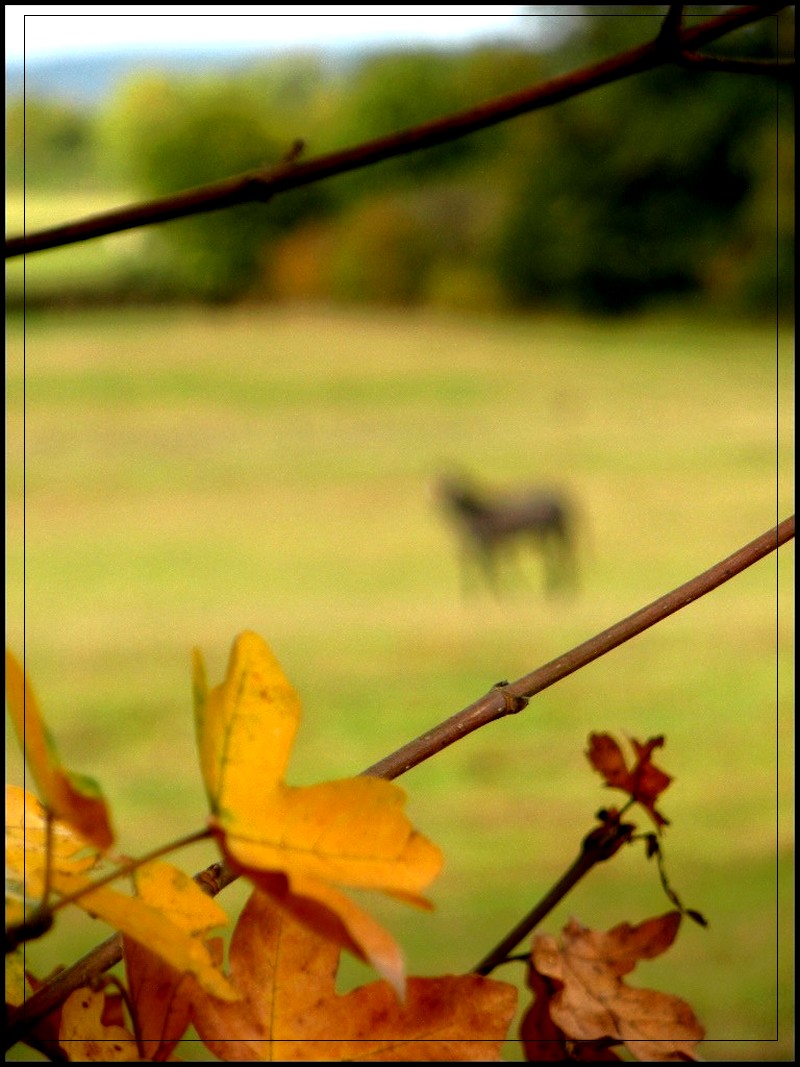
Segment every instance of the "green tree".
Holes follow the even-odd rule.
[[[504,286],[519,305],[561,303],[593,310],[628,311],[656,298],[720,288],[718,281],[728,273],[727,297],[746,304],[774,307],[775,287],[765,282],[766,254],[774,262],[774,204],[764,185],[775,180],[776,112],[778,99],[791,90],[770,78],[663,67],[638,77],[636,86],[621,82],[560,106],[544,117],[549,134],[519,169],[516,191],[498,242],[497,268]],[[563,69],[608,56],[654,37],[664,10],[644,6],[610,18],[619,8],[603,8],[601,19],[593,14],[575,19],[573,34],[550,61]],[[775,24],[766,20],[733,47],[750,57],[775,54]],[[773,246],[767,251],[762,237],[769,229]],[[743,269],[741,256],[752,258],[748,269]]]
[[[6,180],[11,186],[25,184],[30,188],[43,188],[69,186],[74,190],[75,184],[86,179],[92,172],[95,162],[95,149],[91,118],[82,111],[63,101],[49,100],[28,95],[11,99],[6,106]]]
[[[123,85],[107,110],[103,123],[104,141],[109,151],[109,163],[117,178],[131,183],[146,197],[165,195],[280,162],[289,146],[270,123],[270,111],[245,82],[218,79],[174,81],[160,75],[136,78]],[[268,241],[303,217],[323,209],[326,192],[318,185],[264,205],[250,204],[174,222],[159,231],[162,264],[178,291],[213,300],[231,300],[244,294],[259,278]]]

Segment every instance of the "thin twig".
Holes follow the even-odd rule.
[[[694,52],[682,51],[678,62],[681,66],[715,72],[742,74],[770,75],[780,80],[793,81],[795,69],[795,61],[790,59],[748,59],[707,55]]]
[[[621,846],[630,840],[635,827],[631,824],[611,822],[595,829],[584,839],[579,855],[564,874],[533,909],[529,912],[475,968],[473,973],[487,975],[498,966],[506,961],[513,950],[596,864],[612,857]]]
[[[6,928],[5,933],[5,947],[6,953],[14,950],[19,944],[42,936],[42,922],[49,920],[48,929],[56,912],[67,906],[75,903],[111,882],[132,873],[150,862],[210,836],[210,831],[207,827],[190,834],[179,840],[166,843],[141,856],[126,861],[103,876],[85,884],[73,892],[59,897],[53,904],[48,905],[46,896],[41,905],[24,921]],[[48,850],[47,863],[51,862],[51,855]]]
[[[13,1044],[26,1038],[26,1034],[51,1012],[57,1009],[74,991],[90,984],[92,980],[118,963],[122,957],[122,934],[115,933],[69,967],[59,972],[40,987],[34,994],[18,1007],[7,1006],[5,1049],[11,1048]]]
[[[265,201],[280,193],[408,153],[442,144],[581,94],[589,90],[676,60],[674,48],[664,46],[664,39],[658,39],[601,62],[455,114],[348,149],[302,163],[288,159],[274,168],[230,177],[222,181],[149,202],[117,209],[76,222],[7,239],[5,249],[6,258],[66,245],[114,233],[255,201]],[[681,33],[678,46],[683,49],[700,46],[790,5],[769,2],[732,10]]]
[[[786,81],[793,79],[795,65],[792,59],[765,59],[712,56],[689,50],[686,46],[687,38],[682,37],[683,4],[674,3],[670,4],[655,43],[663,50],[669,61],[676,62],[679,66],[716,72],[767,75]]]
[[[59,971],[20,1006],[7,1008],[5,1048],[9,1048],[18,1041],[26,1039],[27,1033],[49,1014],[65,1002],[72,992],[89,984],[95,978],[119,963],[123,956],[123,937],[120,932],[116,932],[70,966]],[[221,864],[215,864],[194,876],[201,888],[212,897],[224,887],[218,879]],[[229,884],[231,878],[223,884]]]

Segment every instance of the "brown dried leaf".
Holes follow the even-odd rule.
[[[606,1061],[619,1061],[620,1057],[609,1048],[602,1047],[602,1042],[573,1042],[553,1021],[550,1014],[550,1001],[557,987],[529,966],[528,984],[534,995],[534,1001],[523,1016],[520,1026],[520,1034],[526,1059],[531,1062],[563,1062],[571,1060]]]
[[[564,929],[561,946],[552,935],[538,935],[533,939],[532,962],[537,972],[553,981],[558,989],[550,999],[549,1013],[552,1020],[571,1040],[594,1041],[609,1038],[623,1042],[636,1059],[655,1061],[697,1059],[696,1045],[704,1038],[704,1030],[689,1005],[678,997],[655,991],[628,987],[621,977],[633,970],[638,960],[652,958],[666,950],[675,940],[682,914],[674,911],[632,927],[626,922],[605,933],[585,928],[572,919]]]

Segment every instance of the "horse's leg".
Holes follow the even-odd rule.
[[[576,562],[574,557],[573,546],[567,529],[560,525],[553,529],[547,539],[548,557],[548,592],[553,593],[569,589],[575,589],[577,583]]]
[[[491,588],[493,581],[493,572],[491,554],[487,550],[484,541],[478,538],[471,533],[465,533],[461,540],[460,551],[460,582],[462,599],[468,600],[485,579]]]
[[[487,537],[482,539],[477,545],[477,559],[489,589],[496,597],[500,595],[497,564],[497,543],[492,539]]]
[[[505,548],[504,561],[504,572],[516,588],[527,591],[531,589],[525,554],[529,548],[539,549],[534,537],[532,546],[526,543],[529,539],[525,536],[530,532],[522,528],[503,539],[503,544]]]
[[[460,588],[462,599],[467,600],[470,594],[470,574],[473,564],[474,548],[470,537],[464,536],[460,540],[459,562],[460,580]]]

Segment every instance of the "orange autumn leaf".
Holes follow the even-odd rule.
[[[670,821],[654,808],[656,800],[673,779],[651,762],[653,749],[664,745],[664,737],[660,736],[650,739],[643,745],[635,739],[630,739],[636,754],[636,760],[632,770],[628,769],[625,758],[617,742],[608,734],[594,734],[590,735],[587,756],[592,765],[602,774],[608,786],[625,791],[648,811],[659,829]]]
[[[14,728],[25,755],[26,762],[37,784],[44,805],[51,814],[69,824],[97,848],[104,851],[110,847],[114,839],[107,807],[95,782],[91,778],[66,771],[60,764],[54,743],[44,723],[35,693],[20,664],[10,651],[6,649],[6,701]]]
[[[674,911],[634,926],[624,923],[607,932],[592,931],[572,919],[564,929],[560,945],[552,935],[536,935],[532,945],[532,964],[537,972],[549,979],[555,990],[549,1001],[549,1014],[552,1021],[570,1040],[596,1042],[605,1039],[622,1042],[635,1058],[648,1061],[694,1060],[698,1058],[696,1045],[704,1038],[704,1030],[688,1003],[673,995],[626,985],[622,978],[633,970],[639,960],[653,958],[661,954],[673,943],[680,925],[681,913]]]
[[[341,995],[334,989],[340,951],[336,945],[289,918],[263,893],[256,889],[243,909],[232,940],[230,954],[231,979],[243,995],[238,1002],[226,1005],[203,993],[193,996],[193,1023],[208,1050],[222,1060],[409,1061],[497,1060],[516,1007],[517,992],[514,986],[476,975],[408,979],[405,1003],[400,1003],[388,983],[380,979]]]
[[[59,1043],[70,1061],[85,1062],[141,1062],[135,1037],[115,1019],[110,1021],[105,994],[101,991],[95,992],[86,986],[71,993],[62,1007]]]
[[[137,1021],[144,1059],[156,1061],[166,1061],[188,1027],[190,1020],[189,996],[194,986],[190,983],[186,972],[178,971],[144,943],[125,936],[123,940],[127,984],[131,1007]],[[176,924],[190,934],[199,934],[225,922],[226,916],[218,904],[200,889],[194,880],[167,864],[151,862],[136,871],[136,893],[143,901],[164,908]]]
[[[126,937],[124,941],[124,954],[128,989],[132,1010],[137,1020],[144,1058],[149,1061],[162,1062],[170,1059],[173,1050],[183,1037],[190,1023],[191,1011],[190,999],[195,988],[185,973],[178,972],[150,949]]]
[[[376,889],[423,908],[430,906],[421,894],[441,869],[442,858],[438,849],[412,827],[403,811],[405,792],[391,782],[364,776],[300,788],[287,786],[283,781],[301,714],[299,698],[265,641],[253,632],[244,632],[234,640],[225,681],[209,691],[200,652],[194,654],[195,713],[201,768],[211,807],[210,825],[228,862],[268,893],[295,917],[372,964],[400,992],[405,971],[399,947],[385,930],[341,891],[341,887]]]

